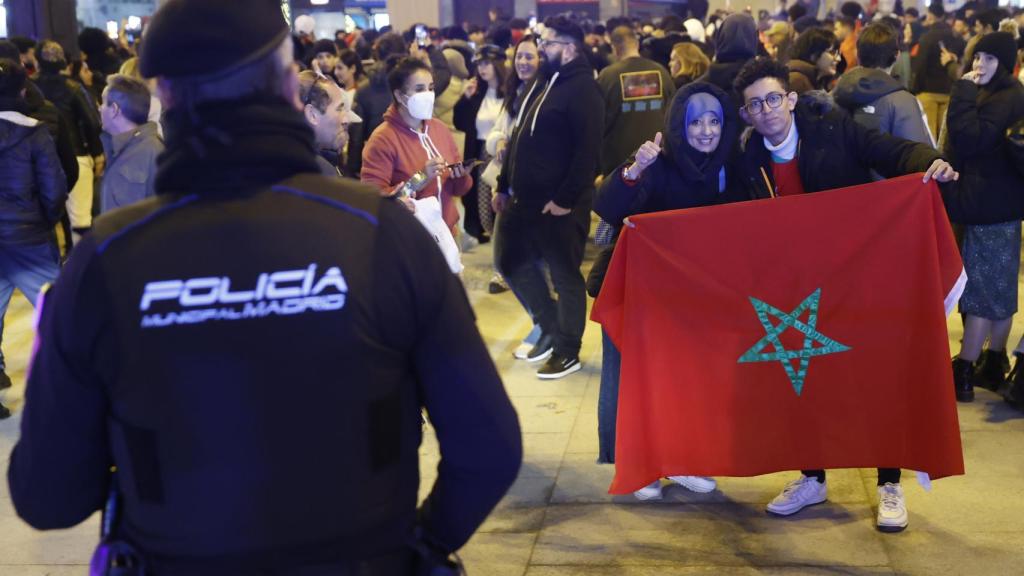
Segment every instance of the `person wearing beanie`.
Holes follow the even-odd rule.
[[[442,51],[451,72],[451,79],[448,86],[444,92],[438,94],[435,100],[434,113],[435,118],[441,121],[458,138],[465,138],[464,134],[458,131],[455,125],[454,112],[456,105],[461,101],[466,85],[471,75],[462,50],[446,46]]]
[[[78,41],[79,47],[88,63],[89,68],[95,73],[95,81],[97,85],[97,93],[101,94],[106,82],[106,76],[118,73],[123,62],[118,56],[113,42],[102,29],[86,28],[79,34]]]
[[[100,136],[102,131],[98,110],[98,103],[94,102],[82,84],[63,74],[68,67],[63,48],[56,42],[50,40],[42,42],[38,56],[40,71],[36,84],[47,99],[53,102],[68,123],[80,175],[68,196],[67,213],[70,219],[73,244],[88,231],[92,224],[92,216],[95,175],[103,173],[106,161]]]
[[[338,62],[339,57],[337,45],[333,41],[324,39],[316,41],[309,50],[307,59],[310,61],[310,69],[315,61],[322,74],[333,77],[335,73],[335,68]]]
[[[31,367],[19,439],[10,458],[8,481],[13,509],[32,527],[48,530],[71,527],[107,508],[104,539],[119,551],[92,565],[96,573],[124,572],[125,562],[151,575],[348,574],[375,576],[426,574],[454,565],[447,557],[465,544],[516,479],[523,453],[518,419],[478,330],[462,286],[429,233],[401,203],[355,181],[319,174],[314,134],[302,113],[290,33],[277,0],[166,0],[151,19],[140,61],[143,77],[155,78],[165,108],[166,152],[157,159],[156,196],[102,215],[77,247],[49,293],[38,323],[38,350]],[[442,452],[436,483],[419,507],[418,451],[427,410]]]
[[[995,391],[1001,386],[1010,368],[1006,348],[1013,317],[1017,310],[1017,282],[1021,252],[1021,218],[1012,211],[1014,202],[988,202],[989,209],[983,218],[991,224],[965,226],[962,245],[962,255],[968,279],[960,304],[960,311],[965,316],[964,335],[959,353],[952,363],[957,399],[963,402],[973,401],[975,385]],[[962,172],[961,194],[978,197],[1011,193],[1020,194],[1024,184],[1010,157],[1003,152],[1006,131],[1024,116],[1024,86],[1012,75],[1016,62],[1016,43],[1011,33],[993,32],[981,37],[976,46],[972,69],[953,85],[947,121],[948,135],[945,148]],[[1014,352],[1018,365],[1024,357],[1024,339]],[[988,347],[982,350],[987,339]]]

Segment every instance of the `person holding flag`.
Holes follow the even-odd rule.
[[[594,210],[603,220],[619,228],[627,217],[638,214],[711,205],[741,200],[743,188],[738,180],[728,174],[727,161],[735,151],[739,130],[738,122],[729,120],[725,111],[734,105],[724,91],[709,83],[695,82],[676,92],[666,117],[664,132],[658,132],[652,141],[645,142],[632,157],[615,169],[604,180],[595,199]],[[603,332],[603,345],[606,352],[602,372],[598,411],[600,456],[602,462],[614,462],[620,354],[607,334]],[[694,492],[712,492],[716,487],[715,481],[707,477],[687,475],[670,475],[667,479]],[[634,493],[639,500],[660,499],[662,491],[659,479]],[[599,276],[603,281],[604,269],[599,269]],[[606,269],[608,259],[599,261]]]
[[[755,129],[742,145],[738,167],[752,199],[774,198],[853,186],[872,182],[872,170],[887,178],[924,171],[924,181],[949,182],[958,179],[958,173],[930,146],[901,139],[857,125],[849,116],[831,108],[829,103],[797,96],[790,88],[787,66],[766,58],[758,58],[745,66],[735,79],[734,88],[743,100],[739,115]],[[792,515],[807,507],[828,500],[825,470],[803,470],[801,477],[789,483],[780,494],[767,505],[768,512],[782,516]],[[898,469],[879,468],[878,481],[880,503],[877,518],[878,530],[897,533],[907,527],[908,517]]]

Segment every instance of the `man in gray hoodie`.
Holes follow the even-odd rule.
[[[857,43],[860,66],[850,70],[840,78],[833,95],[837,103],[848,111],[858,123],[901,138],[926,144],[935,147],[935,140],[929,129],[923,109],[919,101],[896,79],[889,73],[899,54],[898,33],[888,24],[879,22],[870,25],[862,31]]]

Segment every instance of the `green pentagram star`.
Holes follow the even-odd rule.
[[[848,351],[852,349],[824,335],[816,329],[821,292],[820,287],[809,296],[791,313],[787,314],[775,307],[755,298],[749,297],[767,334],[739,359],[738,363],[766,362],[779,361],[783,366],[797,395],[801,395],[809,363],[811,357],[828,355]],[[803,348],[796,350],[786,350],[778,336],[790,328],[794,328],[805,335]],[[809,320],[805,324],[799,318],[809,309]],[[768,317],[769,313],[780,321],[776,327]],[[764,352],[770,343],[775,348],[775,353]],[[795,370],[790,361],[799,359],[798,366]],[[822,345],[814,348],[814,342]]]

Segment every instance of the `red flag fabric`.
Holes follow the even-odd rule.
[[[592,315],[606,330],[622,354],[616,442],[616,472],[610,493],[628,493],[667,475],[748,476],[787,470],[865,467],[905,468],[925,472],[936,478],[964,473],[945,319],[967,280],[937,186],[918,174],[836,191],[632,217],[620,239]]]

